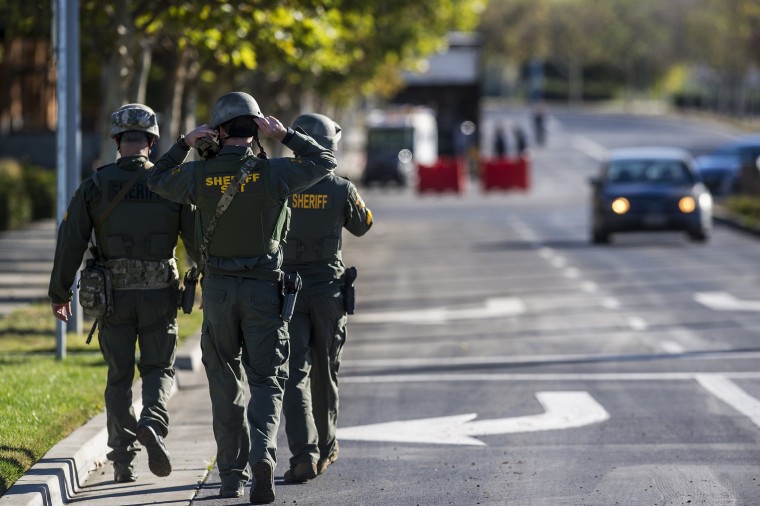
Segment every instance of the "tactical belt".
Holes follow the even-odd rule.
[[[278,270],[272,270],[257,268],[253,268],[242,271],[228,271],[221,269],[210,267],[206,267],[206,274],[209,275],[221,277],[229,277],[255,279],[280,282],[283,278],[283,272]]]
[[[176,283],[178,278],[175,258],[155,261],[119,258],[98,262],[98,264],[109,268],[112,274],[112,287],[116,290],[143,289],[157,289],[169,287]]]

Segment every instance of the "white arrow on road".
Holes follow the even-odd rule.
[[[525,305],[520,298],[508,297],[510,298],[491,298],[486,300],[484,305],[477,307],[454,308],[446,307],[427,309],[365,313],[357,313],[351,317],[351,323],[397,323],[420,324],[439,324],[454,320],[485,319],[512,316],[525,312]]]
[[[472,437],[501,434],[574,428],[602,422],[609,419],[609,413],[586,391],[566,391],[564,392],[537,392],[536,396],[546,411],[542,414],[518,417],[476,421],[471,421],[478,417],[476,413],[442,417],[372,424],[338,429],[337,439],[407,443],[416,443],[482,446],[486,444]]]
[[[694,295],[694,300],[714,310],[731,311],[760,311],[760,301],[752,300],[741,300],[730,294],[725,292],[699,292]]]

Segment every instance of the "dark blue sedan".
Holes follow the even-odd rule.
[[[612,150],[602,165],[600,174],[590,180],[593,187],[591,237],[593,243],[608,243],[612,233],[636,231],[685,231],[692,241],[701,242],[708,240],[712,226],[712,198],[695,168],[693,158],[687,151],[676,148],[639,147]]]
[[[760,168],[758,161],[760,157],[760,135],[752,134],[739,137],[709,153],[696,158],[696,166],[705,184],[714,196],[723,196],[737,193],[740,172],[743,167],[747,166]]]

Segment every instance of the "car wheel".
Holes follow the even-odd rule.
[[[703,229],[693,230],[688,232],[689,239],[693,242],[702,243],[706,242],[709,238],[709,233]]]
[[[596,229],[592,229],[592,243],[597,244],[609,244],[609,232],[604,230]]]

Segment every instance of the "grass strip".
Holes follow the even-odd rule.
[[[55,359],[55,321],[48,302],[40,302],[18,309],[0,320],[0,496],[49,450],[53,446],[104,409],[103,395],[107,373],[95,336],[90,346],[84,343],[92,321],[86,319],[83,326],[86,330],[83,335],[67,334],[67,357],[63,360]],[[190,315],[178,314],[179,336],[180,342],[197,333],[201,325],[203,312],[196,310]]]

